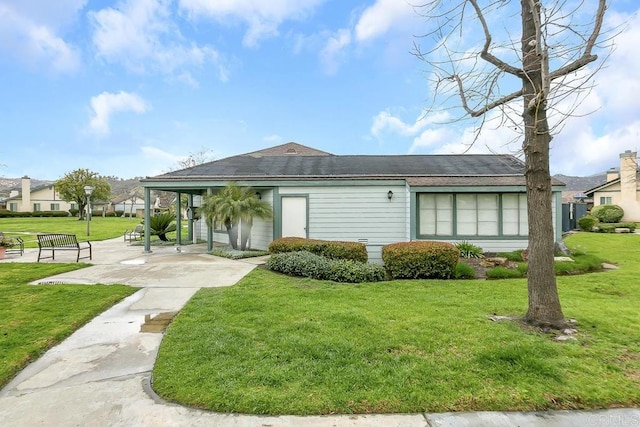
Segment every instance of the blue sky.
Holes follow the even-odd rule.
[[[88,168],[101,174],[123,177],[150,176],[166,172],[189,154],[206,150],[214,160],[291,141],[338,154],[404,154],[459,153],[466,149],[474,128],[470,122],[441,123],[441,113],[424,114],[432,96],[428,67],[411,54],[416,34],[423,34],[429,25],[403,0],[332,1],[326,0],[0,0],[0,176],[56,180],[75,168]],[[552,144],[552,172],[586,176],[618,165],[618,154],[627,149],[638,150],[640,143],[640,18],[635,0],[617,0],[609,5],[605,27],[623,29],[605,68],[596,75],[596,88],[585,97],[577,113],[596,112],[569,120]],[[515,153],[521,144],[502,128],[487,128],[469,152]],[[588,12],[594,1],[587,0],[580,10]]]

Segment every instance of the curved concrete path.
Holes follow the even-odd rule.
[[[199,288],[232,285],[255,267],[257,261],[233,261],[204,254],[204,247],[197,245],[181,247],[181,253],[172,247],[154,247],[152,254],[144,254],[141,247],[127,245],[120,238],[108,241],[94,243],[94,266],[44,279],[40,283],[124,283],[141,289],[94,319],[26,368],[0,392],[0,426],[275,426],[417,426],[640,426],[640,409],[619,409],[603,411],[561,411],[541,413],[507,413],[489,412],[446,414],[370,415],[313,416],[309,417],[287,416],[274,417],[212,413],[170,404],[156,397],[150,386],[151,372],[162,337],[160,333],[140,333],[146,315],[179,310]],[[36,262],[37,250],[30,249],[22,257],[10,256],[0,262]],[[72,253],[59,254],[58,261],[74,261]]]

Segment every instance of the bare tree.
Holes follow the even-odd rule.
[[[529,226],[528,307],[524,321],[537,326],[560,328],[566,325],[559,298],[554,269],[554,239],[552,208],[552,190],[549,164],[551,135],[559,130],[564,119],[572,115],[591,84],[591,77],[602,65],[594,51],[608,42],[600,40],[606,7],[606,0],[569,2],[565,0],[545,2],[538,0],[521,0],[519,4],[503,0],[482,1],[476,0],[433,0],[416,7],[417,12],[428,18],[434,29],[423,37],[435,37],[435,48],[424,52],[417,43],[415,54],[431,66],[434,78],[434,101],[446,96],[457,98],[456,105],[462,109],[462,114],[480,121],[478,131],[485,125],[490,112],[497,112],[500,123],[519,129],[524,154]],[[518,13],[521,18],[521,35],[512,37],[510,27]],[[481,45],[474,49],[463,48],[464,40],[479,38]],[[589,19],[582,20],[585,10],[589,10]],[[498,33],[503,37],[495,42]]]

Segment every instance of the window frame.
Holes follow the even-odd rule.
[[[444,239],[487,240],[503,239],[514,240],[524,240],[528,239],[528,223],[526,203],[526,193],[520,192],[442,192],[416,191],[415,224],[416,239]],[[452,197],[451,234],[423,234],[421,231],[421,205],[423,201],[422,195],[448,195]],[[479,213],[478,196],[494,195],[497,199],[497,233],[493,234],[479,234],[478,219]],[[474,212],[476,220],[475,228],[476,234],[462,234],[458,233],[459,213],[458,200],[459,196],[474,196],[475,204],[475,208],[468,211]],[[507,196],[514,195],[518,196],[516,200],[518,204],[517,211],[517,232],[509,234],[504,233],[505,208],[503,203],[505,194]]]

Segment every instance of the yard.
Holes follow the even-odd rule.
[[[114,304],[138,289],[130,287],[113,285],[109,286],[100,285],[88,286],[76,285],[30,286],[29,282],[53,275],[86,267],[88,264],[64,264],[0,263],[0,342],[0,388],[12,379],[22,368],[68,336],[84,324]]]
[[[137,224],[141,223],[141,218],[133,218],[103,217],[93,216],[90,222],[90,236],[86,235],[87,225],[86,221],[80,221],[75,217],[52,217],[54,218],[24,217],[0,218],[0,229],[6,236],[19,236],[23,238],[25,242],[25,247],[29,247],[33,248],[37,247],[36,233],[56,233],[75,234],[79,240],[99,241],[118,237],[122,238],[125,230],[133,230]],[[173,237],[176,233],[170,233],[169,236]],[[157,240],[157,236],[152,236],[152,239]]]
[[[566,243],[573,249],[595,255],[621,266],[619,270],[586,275],[557,278],[565,315],[577,321],[577,341],[556,342],[553,336],[522,327],[518,322],[489,322],[487,315],[519,316],[526,310],[526,280],[520,279],[493,281],[398,281],[351,285],[288,277],[258,268],[234,287],[200,290],[175,319],[165,335],[153,375],[153,387],[164,399],[221,412],[267,414],[401,413],[479,410],[534,410],[638,406],[640,402],[640,283],[640,236],[582,233],[570,236]]]

